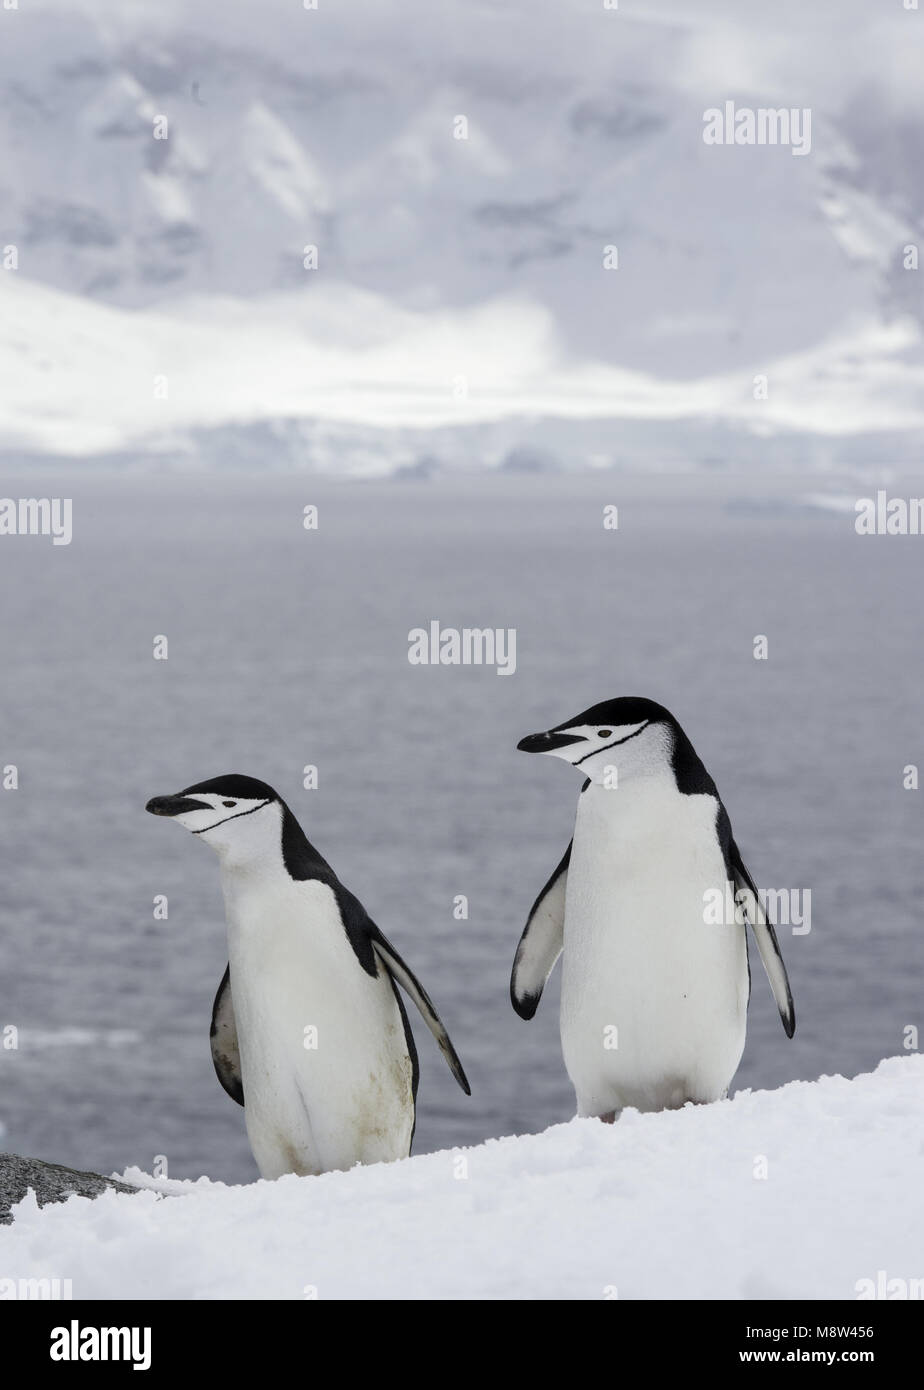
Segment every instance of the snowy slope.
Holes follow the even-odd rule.
[[[105,1194],[91,1203],[81,1197],[40,1211],[30,1196],[15,1209],[14,1225],[0,1231],[0,1262],[8,1276],[71,1278],[74,1298],[575,1298],[856,1298],[858,1280],[920,1279],[924,1198],[919,1172],[924,1134],[924,1057],[885,1060],[873,1075],[793,1083],[776,1092],[740,1093],[730,1102],[649,1116],[628,1111],[614,1127],[583,1119],[533,1135],[343,1173],[232,1188],[206,1182],[157,1184],[176,1196]]]

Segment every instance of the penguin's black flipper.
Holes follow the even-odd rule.
[[[241,1106],[245,1104],[242,1084],[239,1046],[231,991],[230,970],[227,966],[217,991],[213,1007],[210,1031],[210,1040],[213,1063],[220,1083],[229,1095]]]
[[[471,1095],[471,1090],[460,1060],[428,994],[398,953],[373,922],[367,918],[366,929],[376,955],[396,983],[400,984],[415,1004],[435,1039],[458,1084],[467,1095]]]
[[[510,993],[513,1009],[526,1021],[534,1016],[547,980],[562,951],[566,887],[572,847],[570,842],[565,854],[534,903],[517,949],[511,976]]]
[[[795,1029],[794,1004],[786,970],[776,935],[760,901],[758,890],[744,863],[735,841],[731,839],[727,850],[736,889],[736,899],[741,893],[743,909],[751,926],[787,1037],[792,1037]]]

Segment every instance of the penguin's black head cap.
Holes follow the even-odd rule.
[[[529,735],[517,744],[518,749],[525,752],[550,754],[570,763],[592,781],[618,787],[619,777],[651,774],[672,766],[676,777],[680,763],[695,755],[676,719],[665,706],[645,697],[620,697],[598,703],[545,732]]]
[[[576,725],[587,725],[602,726],[609,724],[618,727],[644,722],[651,723],[666,723],[677,727],[677,720],[666,707],[646,697],[618,697],[594,705],[557,728],[561,729]]]
[[[334,873],[310,843],[288,805],[271,786],[261,780],[240,774],[228,774],[192,784],[174,795],[153,797],[145,807],[151,814],[167,817],[207,843],[229,864],[271,860],[279,853],[286,870],[293,879],[322,878],[326,881],[336,881]]]
[[[517,746],[520,751],[543,753],[550,753],[578,743],[589,743],[590,747],[598,746],[593,740],[607,740],[618,735],[620,743],[628,731],[633,730],[629,737],[641,731],[640,726],[663,723],[678,727],[671,712],[657,702],[641,697],[620,697],[596,704],[547,731],[522,738]]]
[[[193,784],[176,794],[155,797],[146,802],[146,810],[154,815],[176,818],[193,812],[204,811],[209,813],[208,821],[215,824],[231,818],[236,813],[252,812],[280,799],[274,789],[263,781],[240,774],[229,774]],[[182,821],[196,833],[201,833],[206,823],[200,818],[198,822]]]
[[[263,781],[241,774],[228,774],[191,785],[183,790],[179,795],[192,797],[198,793],[213,794],[248,800],[280,800],[274,789]]]

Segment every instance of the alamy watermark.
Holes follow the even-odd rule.
[[[151,1328],[138,1326],[100,1327],[80,1324],[79,1320],[73,1318],[69,1325],[51,1329],[49,1354],[51,1359],[57,1361],[131,1361],[133,1370],[148,1370],[152,1364]]]
[[[889,498],[885,489],[879,489],[875,498],[859,498],[855,505],[856,516],[855,529],[858,535],[924,535],[924,498]]]
[[[66,546],[72,542],[72,498],[0,498],[0,537],[17,535],[40,536],[51,536],[53,545]]]
[[[893,1300],[897,1301],[914,1300],[924,1300],[924,1278],[910,1279],[888,1277],[885,1270],[878,1270],[875,1279],[868,1277],[857,1280],[854,1286],[857,1300]]]
[[[73,1299],[72,1279],[55,1277],[0,1277],[0,1301],[50,1301],[69,1300]]]
[[[456,628],[442,627],[438,619],[429,621],[428,628],[412,628],[408,634],[408,662],[413,665],[479,665],[495,666],[497,675],[511,675],[516,671],[516,628]]]
[[[709,108],[703,112],[703,142],[709,145],[732,145],[789,146],[793,156],[804,156],[811,152],[812,108],[764,108],[736,107],[734,101],[728,99],[722,107]]]
[[[760,908],[769,923],[775,927],[791,926],[793,935],[808,935],[811,930],[811,889],[759,889],[756,896],[748,889],[736,889],[733,881],[727,881],[723,888],[708,889],[703,892],[703,922],[708,925],[736,925],[755,924],[758,920]]]

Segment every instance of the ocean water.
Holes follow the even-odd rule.
[[[315,843],[424,981],[451,1032],[474,1088],[471,1099],[459,1092],[423,1024],[414,1023],[422,1067],[415,1152],[544,1128],[574,1113],[558,1040],[556,979],[529,1025],[515,1016],[507,999],[511,959],[530,904],[569,840],[580,781],[565,765],[516,753],[516,740],[616,694],[647,694],[673,709],[718,783],[743,852],[760,886],[811,891],[811,933],[780,932],[799,1018],[794,1041],[785,1038],[755,952],[747,1046],[734,1089],[865,1070],[903,1049],[906,1027],[924,1025],[922,793],[903,789],[902,768],[924,759],[920,601],[924,537],[857,537],[851,511],[814,510],[799,501],[819,485],[716,478],[537,477],[346,483],[299,477],[121,478],[74,473],[71,478],[4,478],[3,494],[72,496],[75,534],[68,548],[30,537],[0,539],[1,765],[17,765],[20,788],[0,792],[0,1027],[19,1047],[0,1047],[1,1147],[106,1173],[166,1156],[171,1177],[255,1178],[242,1112],[217,1085],[207,1044],[211,1001],[227,957],[216,859],[207,847],[143,812],[147,798],[223,772],[247,772],[277,786]],[[409,665],[408,631],[435,618],[445,625],[517,629],[517,671]],[[619,505],[619,530],[603,529],[603,505]],[[302,528],[304,505],[319,506],[319,530]],[[305,765],[319,768],[319,788],[302,788]],[[168,660],[152,659],[155,636],[168,637]],[[168,896],[169,919],[154,920],[154,897]],[[768,660],[753,659],[755,636],[767,636]],[[454,898],[468,897],[468,920],[454,920]],[[893,495],[920,495],[923,486],[890,484]]]

